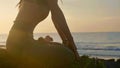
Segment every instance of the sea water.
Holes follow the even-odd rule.
[[[77,52],[78,50],[79,55],[87,55],[92,57],[107,58],[120,58],[120,32],[78,32],[76,33],[72,33],[75,43],[77,47]],[[61,39],[57,33],[34,33],[34,39],[36,40],[40,37],[44,37],[48,35],[52,37],[53,38],[55,42],[60,42],[60,43],[62,42]],[[7,36],[9,35],[5,34],[0,34],[0,47],[5,47],[4,45],[6,44]]]

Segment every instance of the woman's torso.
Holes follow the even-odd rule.
[[[31,45],[35,43],[32,35],[34,29],[36,25],[47,17],[49,12],[49,8],[48,7],[43,0],[40,1],[36,3],[37,2],[32,2],[32,0],[31,1],[25,0],[23,0],[22,5],[21,3],[21,7],[17,16],[15,20],[14,24],[11,29],[7,40],[6,47],[7,45],[7,50],[12,53],[13,52],[20,53],[18,52],[23,50],[22,48],[28,47],[25,45]],[[44,2],[41,2],[42,1]]]
[[[16,21],[21,21],[25,23],[26,24],[27,24],[26,28],[27,26],[30,27],[30,30],[34,30],[35,26],[40,22],[46,18],[48,16],[49,10],[47,3],[46,4],[45,0],[23,0],[22,5],[21,3],[21,7],[18,14],[16,18]]]

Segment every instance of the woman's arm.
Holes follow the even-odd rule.
[[[60,36],[62,35],[62,37],[61,37],[63,41],[68,39],[65,39],[67,37],[64,35],[63,30],[62,30],[63,28],[66,30],[67,29],[67,32],[71,32],[69,30],[64,15],[63,15],[63,12],[61,10],[58,5],[57,2],[58,2],[58,0],[48,0],[48,4],[51,11],[51,15],[52,15],[52,20],[57,30],[58,30],[58,33],[60,33]],[[65,29],[66,28],[66,29]],[[63,34],[63,35],[62,34]],[[63,36],[64,35],[64,36]]]
[[[76,47],[73,39],[71,33],[69,29],[66,21],[64,15],[62,11],[59,7],[57,3],[58,3],[58,0],[47,0],[48,5],[51,11],[52,19],[53,22],[59,34],[62,39],[64,44],[68,46],[67,47],[71,49],[75,54],[77,57],[79,56],[77,52],[77,48]]]

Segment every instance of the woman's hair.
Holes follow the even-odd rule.
[[[63,3],[63,0],[61,0],[61,3]]]
[[[23,0],[20,0],[18,4],[16,5],[20,8]],[[63,0],[61,0],[61,3],[63,3]]]
[[[18,4],[17,5],[20,9],[21,5],[21,4],[23,0],[20,0]]]

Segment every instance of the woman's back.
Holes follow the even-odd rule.
[[[11,29],[7,40],[7,44],[6,45],[9,52],[15,52],[14,50],[22,51],[21,50],[21,46],[22,48],[26,47],[21,45],[23,44],[26,44],[27,45],[31,43],[32,44],[34,40],[33,37],[33,31],[36,25],[43,20],[48,16],[49,10],[48,6],[42,3],[39,3],[39,4],[36,2],[35,1],[38,1],[36,0],[30,0],[30,1],[28,0],[22,0],[22,2],[20,4],[21,6],[18,14],[14,23],[14,24]],[[34,1],[35,2],[31,2],[33,1]],[[42,1],[44,0],[40,0]]]
[[[25,27],[30,26],[30,29],[33,30],[37,24],[43,20],[48,16],[49,10],[48,6],[45,2],[45,0],[23,0],[20,4],[21,6],[18,14],[16,18],[16,21],[20,21],[25,22],[22,24],[28,24],[26,25],[28,26],[24,25],[27,26]]]

